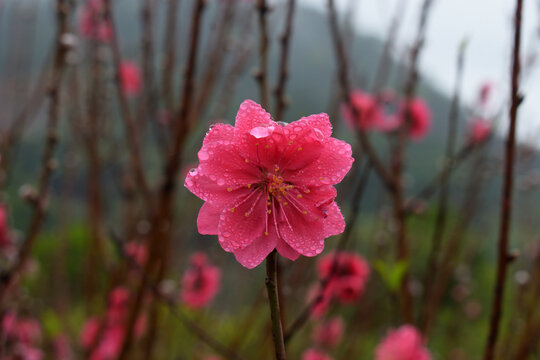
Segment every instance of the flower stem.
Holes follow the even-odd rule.
[[[286,360],[286,353],[285,349],[282,324],[281,323],[277,284],[277,253],[275,250],[270,253],[266,259],[266,269],[267,275],[265,279],[268,296],[272,326],[272,331],[274,346],[275,348],[276,360]]]

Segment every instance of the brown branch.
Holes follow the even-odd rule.
[[[130,310],[126,330],[127,330],[120,355],[118,360],[127,359],[133,339],[133,328],[140,311],[146,288],[154,276],[158,277],[164,272],[168,245],[170,236],[173,211],[172,207],[174,196],[176,191],[177,175],[181,164],[183,143],[188,130],[188,122],[192,99],[197,61],[197,56],[203,11],[207,0],[197,0],[193,9],[191,28],[191,36],[186,71],[183,86],[181,104],[176,123],[174,125],[173,145],[170,149],[164,173],[164,179],[159,191],[157,203],[152,220],[152,227],[147,243],[149,251],[149,258],[145,266],[140,284],[137,290],[134,302]]]
[[[516,129],[518,108],[522,100],[522,95],[519,94],[520,58],[521,32],[523,0],[516,0],[516,5],[514,29],[514,44],[512,58],[511,83],[511,106],[509,111],[510,125],[506,142],[505,157],[505,166],[504,181],[502,190],[500,234],[498,245],[498,256],[496,280],[494,288],[492,309],[490,319],[490,325],[484,353],[484,360],[492,360],[495,356],[496,347],[497,341],[503,309],[503,300],[504,296],[506,275],[509,261],[508,248],[510,233],[512,209],[513,179],[516,138]]]
[[[371,163],[367,162],[359,173],[358,185],[354,187],[351,201],[352,207],[348,222],[336,248],[330,273],[320,281],[319,290],[315,297],[309,302],[301,313],[292,323],[285,333],[284,340],[286,345],[294,336],[308,321],[315,306],[322,301],[325,291],[331,280],[336,274],[338,270],[338,256],[346,247],[356,223],[360,209],[361,200],[368,182],[371,169]],[[360,163],[357,158],[356,164]]]
[[[277,282],[278,284],[277,263],[277,253],[275,249],[266,257],[266,278],[265,282],[267,290],[271,318],[273,342],[274,342],[275,356],[276,360],[286,360],[287,358],[284,341],[282,324],[281,321],[279,300]]]
[[[140,139],[140,134],[129,105],[128,100],[121,84],[121,68],[122,60],[112,8],[111,0],[105,0],[104,21],[108,22],[112,30],[111,48],[113,57],[117,95],[124,124],[129,152],[131,167],[138,186],[142,194],[148,209],[152,209],[152,197],[151,190],[148,184],[142,163],[142,159]]]
[[[176,51],[175,43],[176,44],[177,17],[180,0],[169,0],[169,5],[167,11],[167,23],[164,38],[164,42],[165,54],[164,58],[162,79],[163,85],[163,95],[165,100],[166,106],[169,111],[172,111],[174,104],[173,79],[174,79],[173,73]]]
[[[151,292],[153,296],[166,306],[172,315],[178,319],[189,331],[215,351],[227,359],[232,360],[244,360],[241,356],[231,349],[210,335],[195,322],[188,317],[184,312],[178,309],[178,304],[175,298],[163,293],[158,286],[147,283],[145,289],[145,290]],[[144,270],[135,259],[127,254],[124,249],[124,243],[114,231],[110,231],[110,238],[117,253],[126,261],[130,268],[140,273],[144,271]]]
[[[460,216],[457,224],[453,226],[453,230],[447,242],[439,268],[432,286],[432,291],[424,306],[425,310],[425,323],[421,324],[424,336],[428,338],[432,325],[436,319],[437,312],[450,280],[455,267],[455,263],[458,258],[465,233],[469,226],[477,209],[480,194],[484,186],[483,180],[484,176],[484,164],[486,160],[482,153],[475,162],[471,165],[472,171],[466,192],[463,197],[463,202],[461,206]]]
[[[193,110],[191,111],[189,123],[191,127],[200,119],[208,102],[212,96],[216,81],[225,59],[228,46],[227,36],[229,36],[235,17],[235,8],[237,4],[237,0],[227,0],[224,5],[224,9],[219,12],[220,18],[216,31],[216,35],[210,53],[207,57],[209,58],[201,84],[199,94],[193,105]]]
[[[394,187],[393,197],[394,209],[394,213],[397,229],[396,233],[397,259],[407,263],[409,260],[409,254],[406,223],[406,208],[404,202],[403,174],[405,166],[405,157],[408,140],[408,135],[411,124],[411,117],[407,110],[405,116],[405,120],[398,130],[397,137],[393,152],[392,161],[392,172]],[[415,96],[418,82],[418,60],[424,41],[428,16],[433,0],[424,0],[422,7],[415,43],[411,51],[410,65],[408,79],[405,85],[404,94],[406,108]],[[409,288],[409,277],[408,270],[406,270],[401,282],[400,291],[400,301],[401,313],[403,320],[407,323],[412,323],[413,319],[413,304],[411,294]]]
[[[342,38],[340,34],[334,0],[328,0],[329,19],[331,34],[335,49],[336,58],[338,65],[339,81],[341,89],[341,96],[351,109],[354,117],[357,117],[357,109],[352,105],[350,97],[351,91],[351,87],[349,81],[349,72],[348,63],[344,47]],[[388,170],[383,164],[372,145],[365,131],[358,129],[357,136],[364,152],[372,166],[382,182],[388,190],[392,190],[394,186],[393,181]]]
[[[280,38],[281,44],[281,57],[280,59],[278,84],[275,90],[276,106],[275,118],[278,122],[283,120],[283,114],[287,105],[285,90],[286,83],[289,71],[288,68],[288,60],[293,27],[293,22],[295,10],[296,0],[288,0],[287,7],[287,11],[285,28]]]
[[[58,141],[58,125],[60,114],[60,91],[66,65],[65,60],[66,54],[69,48],[65,42],[64,37],[68,32],[68,18],[70,7],[67,0],[57,0],[56,7],[57,28],[56,39],[56,46],[50,82],[48,88],[49,107],[46,140],[42,157],[42,161],[37,192],[36,196],[33,200],[34,212],[28,229],[25,238],[13,267],[6,273],[2,275],[0,287],[0,309],[2,307],[9,288],[15,284],[25,266],[38,235],[45,216],[50,180],[56,165],[53,157]]]
[[[424,299],[424,305],[429,302],[429,297],[432,296],[431,291],[433,287],[433,281],[436,277],[438,269],[439,261],[440,249],[446,226],[449,191],[451,177],[449,173],[448,177],[441,178],[437,211],[434,229],[432,236],[431,249],[428,259],[426,277],[424,281],[425,296]],[[445,154],[444,161],[445,164],[451,161],[455,152],[460,104],[460,95],[463,75],[465,47],[462,43],[458,52],[456,64],[455,87],[448,117],[448,123]],[[422,332],[426,335],[430,323],[429,314],[422,312],[422,318],[420,322]],[[428,307],[424,306],[425,310]]]
[[[261,100],[261,104],[264,109],[268,109],[269,100],[267,75],[268,67],[268,51],[269,43],[266,14],[268,13],[269,9],[266,0],[257,0],[257,4],[256,7],[258,12],[258,16],[260,36],[259,47],[260,67],[256,73],[255,77],[259,84]]]

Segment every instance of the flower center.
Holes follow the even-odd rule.
[[[279,200],[286,195],[287,191],[293,188],[293,185],[289,184],[280,176],[276,174],[267,174],[268,184],[268,193],[273,196]]]

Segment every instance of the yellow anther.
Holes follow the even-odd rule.
[[[269,147],[269,145],[265,145],[265,148],[268,149]]]
[[[283,205],[286,206],[289,204],[286,202],[285,201]]]
[[[231,192],[232,190],[231,186],[230,188],[229,186],[227,189],[228,192]]]
[[[247,163],[249,163],[249,159],[246,158],[245,161]]]
[[[302,214],[307,215],[307,211],[303,210],[305,211],[302,211]]]
[[[245,214],[245,217],[248,217],[249,215],[249,213],[247,211]]]
[[[263,233],[267,236],[270,234],[267,232]]]
[[[234,213],[235,209],[234,207],[230,209],[230,212]]]
[[[268,210],[267,213],[270,214],[271,214],[271,210]]]
[[[292,139],[290,142],[289,140],[289,145],[292,145],[293,143]]]
[[[247,186],[248,189],[252,187],[251,186],[253,185],[249,184]]]
[[[256,143],[255,146],[259,146],[259,143]]]
[[[297,195],[298,198],[302,198],[303,196],[300,194]]]
[[[302,151],[302,147],[300,147],[299,146],[298,151]]]
[[[310,192],[310,190],[308,189],[304,191],[306,192],[304,193],[309,194]]]

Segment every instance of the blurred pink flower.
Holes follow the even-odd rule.
[[[53,342],[54,350],[54,360],[70,360],[74,359],[74,355],[73,350],[70,343],[69,337],[65,334],[60,334],[54,338]]]
[[[337,269],[332,273],[332,269],[334,262],[335,254],[333,253],[327,255],[320,260],[318,266],[319,278],[324,279],[333,274],[327,286],[332,295],[337,298],[343,303],[348,303],[356,301],[362,296],[370,273],[370,269],[368,263],[360,256],[353,253],[341,252],[337,254]]]
[[[124,338],[125,334],[124,327],[120,325],[106,328],[103,333],[100,343],[90,356],[90,360],[112,360],[116,359],[120,352],[121,348]]]
[[[86,38],[106,43],[110,42],[113,34],[113,30],[110,22],[105,21],[103,17],[104,7],[104,0],[89,0],[84,6],[79,19],[79,30],[82,36]]]
[[[470,122],[468,133],[468,142],[471,144],[480,144],[484,142],[488,138],[491,133],[492,129],[490,121],[482,118],[473,118]]]
[[[148,252],[146,248],[145,244],[136,241],[132,241],[124,244],[124,251],[126,255],[130,258],[140,267],[141,267],[145,264],[148,257]]]
[[[356,117],[352,108],[347,104],[341,104],[341,110],[342,114],[348,125],[353,129],[358,129],[366,130],[371,128],[382,121],[383,114],[380,108],[376,98],[371,95],[360,90],[356,90],[351,93],[350,97],[351,105],[356,111]]]
[[[4,249],[11,246],[10,231],[9,232],[8,216],[7,212],[4,206],[0,204],[0,249]]]
[[[190,259],[190,266],[184,274],[182,279],[181,300],[188,306],[196,309],[201,308],[209,304],[214,298],[219,291],[220,285],[221,271],[216,267],[208,263],[206,255],[199,252],[192,255]]]
[[[88,319],[84,325],[79,338],[80,343],[83,348],[87,349],[91,347],[97,339],[101,325],[99,319],[95,317]]]
[[[482,106],[486,106],[492,94],[494,85],[490,82],[485,82],[487,83],[482,84],[478,95],[478,100],[480,105]]]
[[[344,322],[342,318],[337,316],[318,324],[315,328],[313,332],[313,341],[318,345],[325,346],[329,348],[333,347],[338,344],[342,337],[343,333],[344,326]]]
[[[23,343],[18,343],[15,348],[15,352],[17,356],[14,357],[14,359],[27,360],[41,360],[44,358],[44,354],[40,349],[36,348],[33,346]]]
[[[302,355],[302,360],[332,360],[332,358],[316,349],[307,349]]]
[[[142,81],[140,71],[138,65],[133,62],[129,61],[123,61],[120,66],[120,80],[123,91],[125,95],[129,97],[138,95],[140,93],[142,86]]]
[[[421,140],[428,134],[431,128],[431,113],[427,104],[421,98],[415,98],[407,105],[402,104],[398,117],[398,124],[403,125],[409,115],[410,121],[409,137],[413,140]]]
[[[257,267],[274,248],[283,256],[295,261],[300,254],[313,257],[323,251],[325,238],[343,232],[345,224],[343,217],[334,199],[337,193],[333,185],[339,183],[347,173],[352,165],[351,148],[349,144],[331,137],[331,125],[326,114],[312,115],[284,126],[273,121],[268,113],[253,101],[245,100],[237,113],[235,127],[224,124],[215,124],[208,133],[198,154],[200,162],[198,168],[191,171],[185,181],[185,186],[193,193],[205,201],[198,215],[198,229],[201,234],[217,235],[221,246],[225,251],[233,252],[239,263],[248,268]]]
[[[413,326],[405,325],[396,330],[391,330],[378,346],[375,351],[375,356],[376,360],[430,360],[431,356],[427,349],[423,348],[423,343],[421,335]]]
[[[332,300],[332,295],[331,290],[328,286],[324,288],[324,292],[321,292],[321,287],[318,285],[312,287],[308,293],[307,299],[307,303],[311,305],[311,302],[315,300],[316,302],[311,310],[311,315],[316,318],[317,318],[325,314]],[[317,300],[316,297],[320,297]]]
[[[42,334],[41,331],[41,326],[39,322],[33,319],[25,318],[27,319],[19,319],[17,326],[18,340],[24,343],[31,344],[38,343],[41,339]]]

